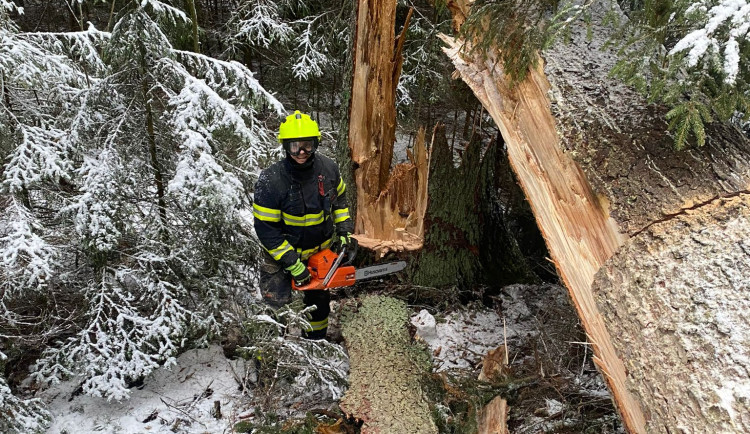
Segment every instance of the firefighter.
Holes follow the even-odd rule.
[[[305,265],[308,258],[317,251],[328,248],[337,251],[354,241],[350,236],[353,226],[345,196],[346,187],[336,163],[327,157],[316,152],[321,138],[318,126],[308,115],[296,111],[280,125],[278,139],[286,153],[286,157],[262,171],[256,184],[253,208],[255,231],[266,252],[260,274],[260,287],[265,301],[275,309],[291,301],[291,279],[299,286],[310,283],[311,277]],[[328,290],[307,290],[302,293],[305,306],[317,306],[310,318],[311,328],[303,331],[303,336],[312,339],[322,339],[326,337],[330,304],[330,294]]]

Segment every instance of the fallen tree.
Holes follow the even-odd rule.
[[[350,357],[350,369],[349,388],[340,404],[341,409],[349,416],[362,421],[362,433],[438,433],[437,428],[432,418],[430,404],[425,398],[422,388],[424,377],[431,372],[430,358],[424,347],[414,344],[408,332],[409,316],[405,303],[392,298],[379,296],[368,296],[363,299],[360,305],[348,305],[342,313],[342,332]]]
[[[469,85],[499,127],[507,145],[510,162],[528,198],[555,265],[570,294],[594,350],[596,364],[603,373],[627,429],[631,432],[747,432],[748,394],[750,363],[744,352],[735,352],[734,341],[746,339],[748,307],[741,303],[729,304],[737,297],[748,299],[749,286],[727,277],[726,265],[705,266],[711,255],[698,262],[667,254],[679,238],[664,238],[665,227],[681,226],[683,237],[717,239],[736,247],[723,263],[747,260],[747,247],[738,239],[750,223],[740,204],[735,215],[727,212],[728,196],[742,196],[750,184],[750,143],[738,130],[718,122],[708,126],[706,146],[675,152],[665,122],[666,108],[650,105],[632,90],[607,78],[616,56],[602,46],[611,30],[602,23],[604,8],[595,5],[592,20],[593,40],[588,40],[584,23],[573,29],[572,42],[547,51],[540,66],[529,71],[523,82],[513,86],[499,64],[500,52],[489,50],[486,57],[470,53],[470,45],[445,36],[446,52],[463,80]],[[699,330],[705,328],[723,330],[729,338],[712,341],[713,352],[701,348],[699,353],[722,354],[724,367],[718,370],[702,356],[691,357],[701,339],[677,344],[673,330]],[[676,272],[702,277],[701,282],[712,282],[711,295],[721,301],[703,304],[698,315],[678,308],[656,326],[643,319],[685,299],[705,300],[704,285],[687,284]],[[726,318],[735,318],[744,327],[727,329]],[[732,214],[731,225],[743,228],[733,231],[719,223]],[[638,322],[625,322],[625,312],[638,313]],[[658,368],[669,365],[671,375],[659,375]],[[663,279],[634,279],[642,275],[661,275]],[[626,296],[618,292],[623,281],[627,281]],[[452,10],[465,14],[467,8],[453,5]],[[716,243],[711,249],[730,248]],[[661,298],[646,296],[657,291]],[[593,293],[600,294],[598,306]],[[675,375],[685,381],[673,382]],[[460,25],[462,17],[453,20]]]

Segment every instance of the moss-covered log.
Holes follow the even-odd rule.
[[[429,405],[422,391],[423,377],[431,372],[430,356],[422,346],[413,343],[407,329],[409,318],[405,303],[392,298],[379,296],[366,296],[359,306],[348,306],[342,313],[342,335],[346,342],[350,359],[350,386],[340,404],[341,408],[347,415],[363,422],[362,433],[437,433],[437,427],[432,419]]]

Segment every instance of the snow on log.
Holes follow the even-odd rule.
[[[395,35],[395,20],[396,2],[386,2],[370,0],[359,0],[357,14],[357,26],[354,38],[354,59],[351,100],[350,104],[348,141],[352,160],[355,165],[354,175],[357,191],[357,211],[355,229],[360,245],[376,250],[382,254],[386,250],[416,250],[422,247],[422,222],[426,201],[427,154],[424,145],[424,133],[420,134],[423,140],[418,140],[410,162],[398,165],[391,171],[396,124],[396,89],[401,70],[403,59],[401,52],[412,11],[407,14],[406,21],[400,35]]]
[[[469,85],[499,126],[508,148],[509,159],[526,194],[559,273],[567,287],[595,353],[595,360],[609,387],[626,428],[631,432],[746,432],[748,360],[731,345],[738,339],[747,341],[747,333],[721,322],[729,317],[747,325],[746,311],[731,314],[727,311],[744,305],[733,302],[735,292],[741,292],[747,300],[747,287],[725,276],[740,268],[712,267],[684,258],[673,258],[680,266],[647,259],[668,249],[633,240],[689,211],[717,202],[716,208],[706,208],[706,212],[724,216],[722,199],[747,191],[750,181],[750,143],[739,131],[721,123],[708,126],[706,146],[675,152],[665,121],[666,108],[648,104],[639,94],[607,77],[617,55],[603,47],[611,28],[600,23],[606,9],[594,6],[591,30],[584,23],[571,25],[572,41],[545,52],[544,65],[531,70],[524,81],[513,88],[495,62],[499,53],[490,53],[487,59],[461,52],[461,43],[446,37],[447,52],[462,79]],[[724,373],[725,387],[717,389],[709,382],[707,390],[676,387],[674,377],[707,378],[721,370],[716,363],[694,363],[690,351],[680,350],[673,331],[687,321],[694,331],[716,328],[717,320],[726,336],[701,349],[709,354],[735,355],[738,359]],[[713,282],[711,309],[702,307],[679,310],[685,282],[677,273],[700,277],[696,282]],[[643,271],[665,278],[633,281],[629,301],[616,296],[629,270],[614,264],[636,264],[643,255]],[[724,232],[718,227],[708,228],[705,234],[697,223],[682,234],[700,242],[707,236],[742,236],[740,232]],[[661,322],[646,328],[620,323],[628,310],[642,310],[638,322],[655,314]],[[595,274],[603,267],[612,267],[613,278],[594,281]],[[737,217],[737,226],[750,226],[747,217]],[[681,345],[695,351],[698,339]],[[646,346],[644,340],[662,342],[663,346]],[[705,298],[706,288],[691,290]],[[667,365],[671,375],[659,374]],[[737,250],[736,259],[748,262]],[[594,292],[601,294],[598,307]],[[741,247],[743,238],[732,240]],[[673,296],[677,313],[671,310]],[[587,39],[589,29],[595,38]]]
[[[339,405],[347,415],[363,422],[362,433],[437,433],[437,427],[432,419],[430,409],[421,389],[422,377],[431,372],[431,361],[424,349],[413,343],[408,332],[409,316],[405,303],[389,297],[377,296],[366,296],[358,307],[347,306],[342,313],[342,333],[349,353],[350,367],[349,388]]]
[[[649,431],[656,432],[714,433],[750,433],[750,278],[750,193],[733,197],[716,200],[653,225],[628,241],[597,275],[594,287],[608,327],[618,331],[617,350],[628,363],[628,385],[649,412]]]

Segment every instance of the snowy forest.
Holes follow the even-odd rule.
[[[199,433],[664,433],[750,433],[750,3],[746,0],[183,0],[0,0],[0,431],[9,433],[154,432]],[[360,248],[352,264],[358,268],[396,260],[408,263],[404,271],[331,290],[331,314],[327,340],[305,340],[311,313],[296,290],[290,303],[275,309],[263,302],[259,283],[264,251],[252,221],[255,186],[261,171],[286,156],[277,139],[280,123],[296,110],[310,115],[322,132],[320,151],[339,165]]]

